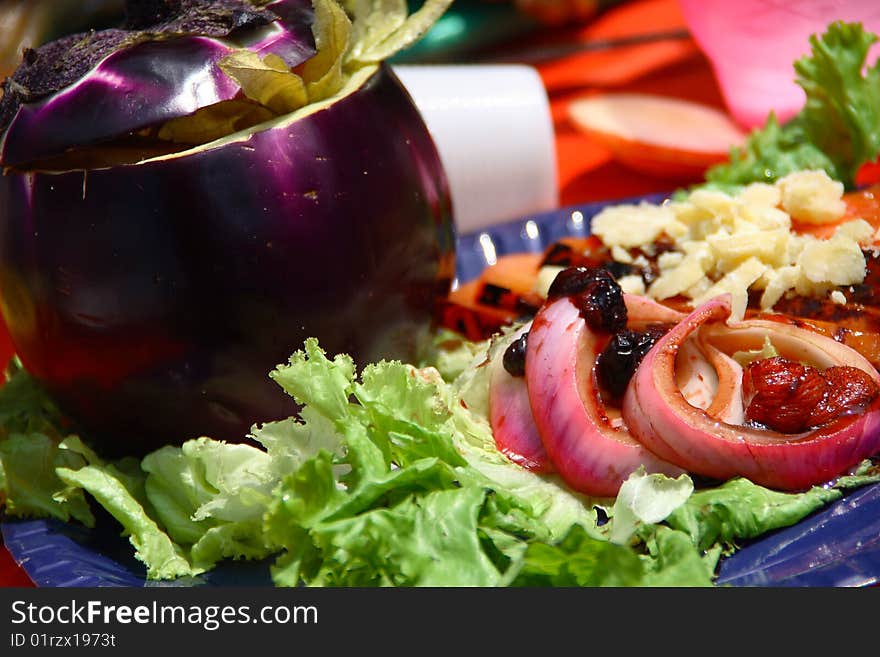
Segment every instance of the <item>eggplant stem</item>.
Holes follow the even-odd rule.
[[[180,13],[181,7],[181,0],[125,0],[125,16],[126,28],[134,30],[145,29],[157,24],[163,22]]]

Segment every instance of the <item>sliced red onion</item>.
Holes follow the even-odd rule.
[[[714,398],[706,410],[707,414],[711,417],[732,424],[740,424],[744,421],[743,390],[742,382],[743,368],[737,361],[712,345],[705,344],[701,339],[700,343],[707,360],[714,369],[717,375],[718,385]]]
[[[683,343],[698,332],[701,340],[723,352],[760,349],[768,335],[779,354],[790,359],[806,362],[820,369],[835,365],[859,367],[880,383],[880,376],[867,360],[853,349],[809,329],[782,322],[755,320],[727,323],[731,311],[729,295],[711,300],[694,311],[655,344],[640,364],[624,398],[623,415],[632,435],[653,452],[691,472],[721,480],[742,476],[762,485],[787,490],[799,490],[825,482],[843,473],[880,449],[880,397],[861,413],[843,416],[814,430],[797,434],[786,434],[723,421],[712,417],[707,411],[688,403],[676,381],[676,363]],[[722,374],[723,379],[733,374]]]
[[[683,342],[677,356],[676,369],[676,382],[684,397],[690,404],[699,408],[706,409],[711,405],[718,391],[718,375],[695,340],[689,339]]]
[[[529,337],[526,361],[526,379],[533,417],[546,450],[556,470],[569,486],[583,493],[600,496],[614,496],[626,477],[643,465],[648,472],[659,472],[674,476],[681,474],[681,469],[660,459],[631,437],[623,423],[613,421],[601,400],[594,369],[595,362],[600,351],[599,336],[590,331],[577,309],[566,296],[544,305],[534,319]]]
[[[536,427],[531,411],[527,386],[525,378],[512,376],[505,370],[500,353],[491,363],[489,390],[489,415],[494,438],[498,449],[514,462],[526,469],[537,472],[552,472],[553,468]],[[511,341],[515,340],[528,331],[530,323],[511,334]]]
[[[742,398],[742,367],[732,358],[715,347],[693,335],[682,343],[676,362],[676,382],[684,397],[691,405],[704,409],[709,416],[729,423],[738,424],[743,421],[744,414]]]
[[[639,329],[651,324],[674,324],[679,322],[687,315],[647,297],[640,295],[625,293],[623,297],[627,310],[627,327],[635,329]]]

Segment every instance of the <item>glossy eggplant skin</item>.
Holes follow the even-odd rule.
[[[22,105],[2,142],[2,160],[5,165],[20,166],[64,153],[67,149],[88,146],[192,113],[203,107],[233,98],[241,88],[216,64],[233,50],[230,46],[215,39],[193,36],[136,45],[111,54],[83,79],[66,89],[38,102]],[[294,66],[315,54],[311,44],[304,42],[269,44],[267,51],[274,45]]]
[[[48,387],[84,435],[108,454],[137,454],[202,435],[241,442],[253,424],[291,416],[296,405],[267,374],[315,335],[328,354],[348,353],[360,364],[381,358],[414,358],[418,336],[431,326],[435,301],[448,290],[454,266],[454,242],[448,187],[436,148],[412,100],[388,67],[383,64],[360,89],[290,124],[256,132],[247,139],[196,152],[134,165],[60,173],[8,173],[0,178],[0,288],[2,311],[23,366]]]

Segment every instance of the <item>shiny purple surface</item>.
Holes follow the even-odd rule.
[[[19,166],[63,153],[68,149],[86,146],[121,137],[146,127],[160,125],[170,119],[190,114],[201,108],[235,97],[241,88],[218,67],[218,62],[242,44],[262,55],[276,54],[293,68],[316,53],[308,14],[298,8],[301,2],[279,3],[279,6],[290,4],[285,15],[296,22],[282,27],[280,22],[236,44],[207,37],[189,36],[138,44],[113,53],[76,83],[43,100],[22,105],[3,138],[0,160],[5,166]]]
[[[412,358],[418,333],[431,323],[434,299],[452,277],[453,243],[448,188],[436,149],[412,101],[388,68],[383,68],[355,93],[290,125],[256,133],[248,139],[166,161],[64,174],[12,174],[0,177],[0,295],[13,342],[27,370],[46,383],[87,434],[109,453],[136,453],[201,435],[240,441],[254,423],[289,416],[294,404],[267,375],[313,335],[329,353],[347,352],[361,362],[382,357]]]

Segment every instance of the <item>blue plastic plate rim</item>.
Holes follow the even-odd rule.
[[[775,531],[747,545],[721,561],[717,584],[723,586],[780,587],[860,587],[880,585],[880,483],[856,490],[793,526]],[[134,559],[129,541],[120,535],[114,519],[101,514],[95,530],[51,520],[5,521],[0,527],[6,547],[38,587],[247,586],[271,586],[268,562],[229,562],[200,577],[166,583],[147,581],[144,566]],[[667,194],[652,195],[585,204],[528,216],[457,237],[457,276],[460,283],[472,279],[502,255],[520,252],[540,252],[562,236],[588,236],[591,217],[610,203],[660,202]]]

